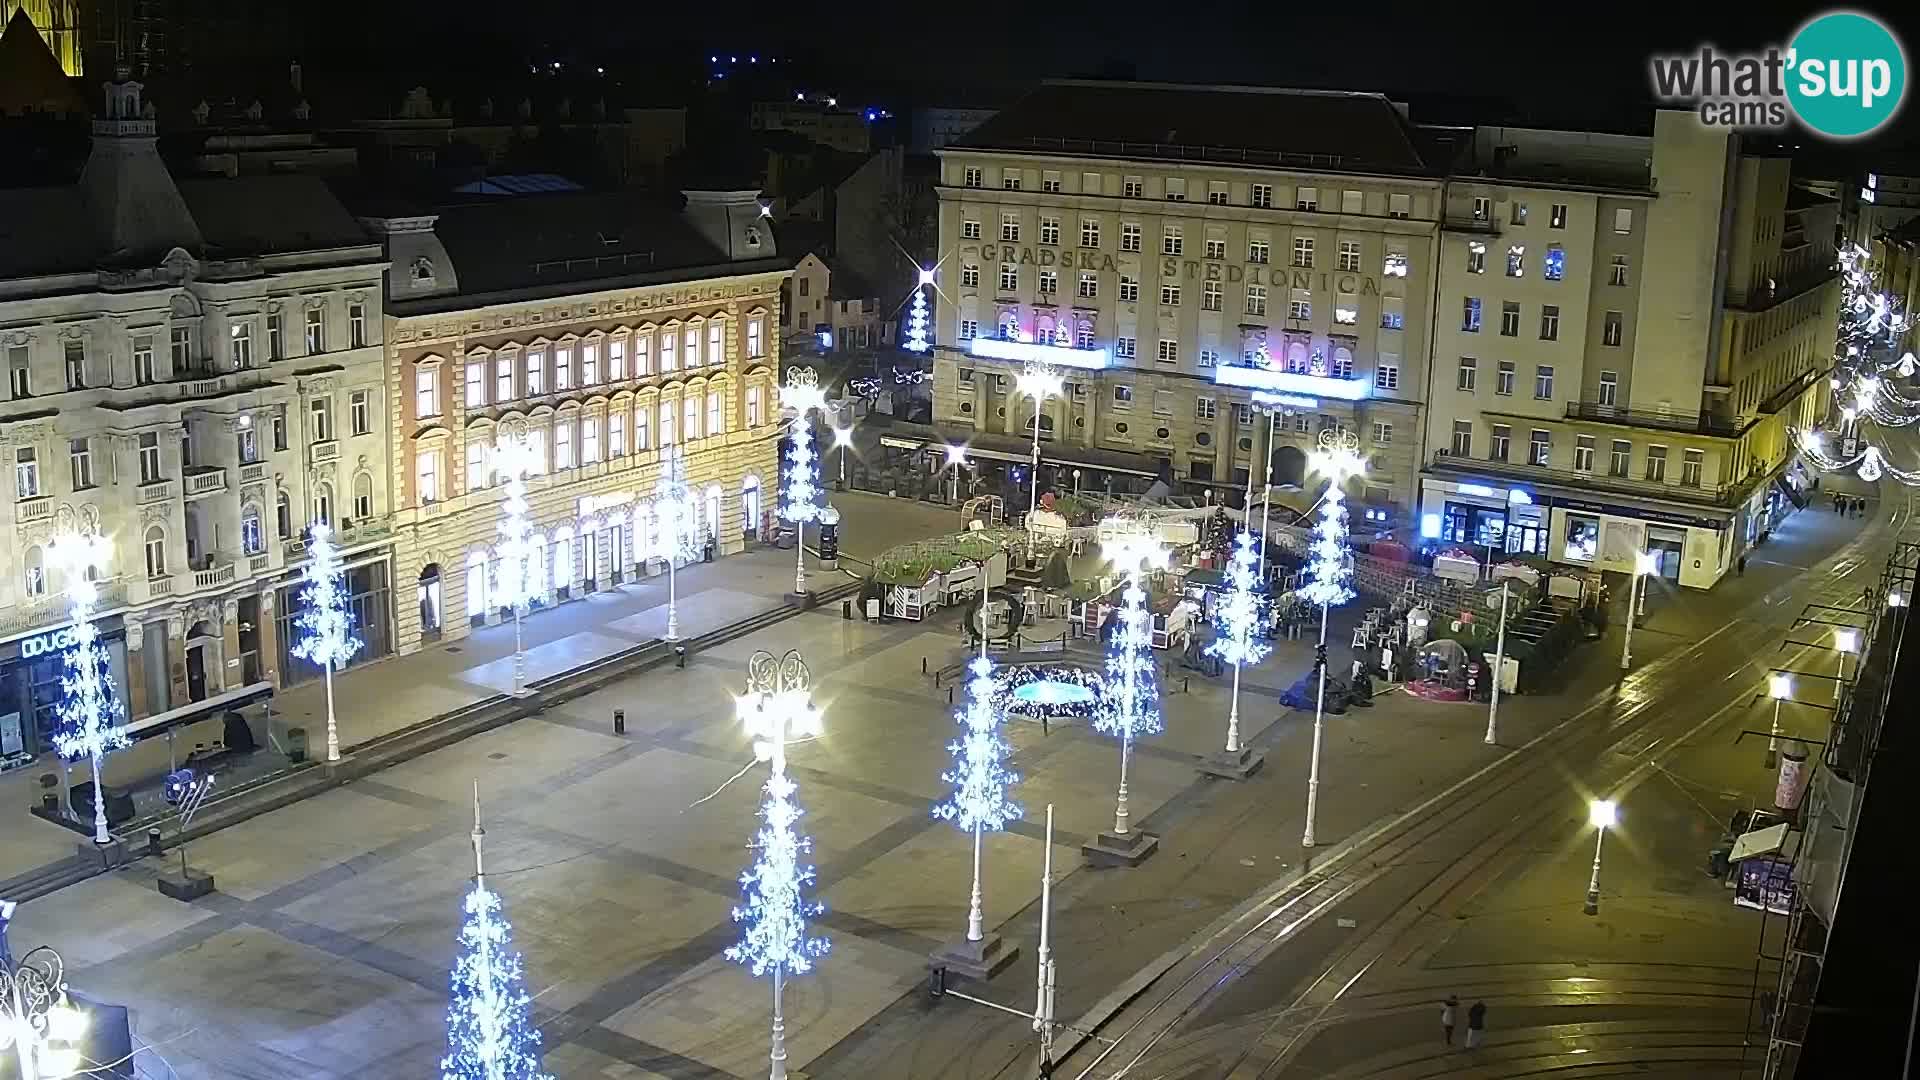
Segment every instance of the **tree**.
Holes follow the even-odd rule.
[[[341,757],[334,702],[333,672],[360,649],[362,642],[352,634],[353,622],[343,563],[329,524],[323,521],[311,525],[308,547],[309,561],[302,571],[304,609],[299,613],[295,624],[302,635],[292,650],[294,655],[324,668],[327,709],[327,761],[336,763]]]
[[[95,843],[104,846],[111,841],[105,814],[101,767],[105,753],[131,745],[122,723],[123,709],[114,692],[106,650],[100,645],[94,619],[98,596],[94,570],[108,564],[108,542],[97,534],[71,534],[58,540],[53,548],[67,585],[74,640],[64,655],[67,674],[62,679],[62,699],[57,710],[61,725],[54,739],[56,751],[67,761],[88,757],[93,780]]]
[[[480,823],[477,787],[474,801],[475,823],[472,838],[476,861],[474,884],[465,901],[466,918],[459,937],[461,951],[453,967],[451,997],[448,1010],[448,1052],[441,1062],[443,1080],[553,1080],[542,1068],[539,1055],[541,1036],[531,1019],[531,1000],[525,988],[521,956],[512,946],[511,927],[503,915],[500,897],[485,886],[482,847],[485,832]]]
[[[971,833],[974,847],[973,878],[968,920],[968,941],[983,939],[982,895],[980,876],[980,857],[983,832],[1003,830],[1008,822],[1022,817],[1022,808],[1008,797],[1008,789],[1019,781],[1019,776],[1005,766],[1011,750],[1000,735],[1001,715],[994,702],[993,663],[985,656],[986,644],[983,631],[980,655],[970,662],[967,705],[956,715],[965,729],[961,737],[948,745],[955,764],[940,777],[954,787],[950,796],[932,809],[935,816]]]

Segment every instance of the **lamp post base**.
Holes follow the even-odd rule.
[[[1126,835],[1118,835],[1111,832],[1100,832],[1093,841],[1082,845],[1083,856],[1090,865],[1098,867],[1138,866],[1157,850],[1161,838],[1138,829],[1130,829]]]
[[[214,875],[189,866],[160,874],[156,882],[157,889],[161,894],[182,902],[190,902],[211,894],[215,888]]]
[[[1591,916],[1596,916],[1599,912],[1599,894],[1597,890],[1590,890],[1587,895],[1583,910],[1586,915]]]
[[[974,981],[986,981],[1015,961],[1020,953],[1018,947],[1008,945],[1002,936],[996,933],[988,933],[979,941],[971,941],[964,938],[947,942],[928,956],[928,969],[944,969],[951,975],[958,975]]]
[[[1264,765],[1265,752],[1243,746],[1238,752],[1220,750],[1200,761],[1198,768],[1202,774],[1237,781],[1246,780]]]
[[[785,605],[803,610],[811,609],[817,602],[817,594],[807,590],[807,592],[790,592],[783,594]]]

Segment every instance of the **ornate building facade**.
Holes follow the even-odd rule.
[[[443,207],[419,214],[366,219],[385,239],[393,267],[389,280],[386,374],[394,446],[388,483],[395,494],[399,577],[414,591],[397,618],[401,651],[465,636],[470,627],[512,618],[499,590],[498,532],[505,477],[496,470],[494,451],[506,438],[531,437],[541,465],[528,486],[543,607],[666,570],[655,551],[654,502],[665,448],[684,448],[687,481],[698,492],[700,528],[718,556],[736,552],[768,526],[777,493],[779,290],[788,272],[752,192],[688,192],[684,208],[621,194],[576,193]]]

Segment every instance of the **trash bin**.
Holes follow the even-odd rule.
[[[1707,872],[1710,877],[1719,880],[1726,877],[1730,869],[1730,847],[1720,846],[1710,850],[1708,858]]]
[[[286,751],[290,764],[300,764],[307,760],[308,754],[307,731],[302,727],[292,727],[287,730],[287,746]]]

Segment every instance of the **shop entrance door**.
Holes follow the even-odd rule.
[[[190,702],[204,700],[207,696],[206,663],[206,648],[204,644],[196,643],[188,647],[186,660],[187,672],[188,694]]]

